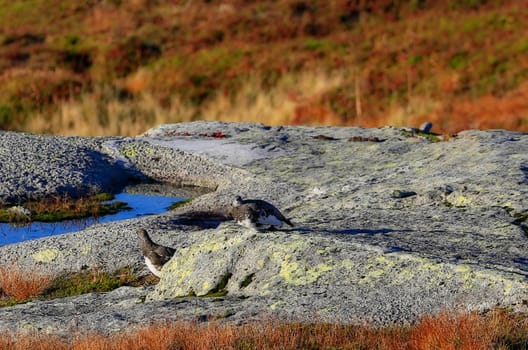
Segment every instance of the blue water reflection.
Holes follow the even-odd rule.
[[[4,223],[0,223],[0,246],[43,237],[82,230],[91,225],[98,223],[102,223],[138,217],[166,212],[171,205],[175,202],[185,200],[185,198],[122,192],[115,196],[115,200],[125,202],[133,209],[125,210],[112,215],[108,215],[97,218],[89,218],[78,220],[72,220],[55,223],[43,223],[37,222],[22,226],[15,226],[11,224]]]

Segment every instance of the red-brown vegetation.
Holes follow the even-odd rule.
[[[13,297],[17,302],[21,302],[38,295],[44,290],[50,286],[53,278],[48,274],[36,272],[28,272],[18,267],[14,265],[0,267],[0,301],[4,298]]]
[[[525,317],[499,310],[483,315],[472,313],[458,314],[445,312],[435,316],[428,316],[421,319],[415,326],[379,328],[360,326],[320,324],[283,323],[276,321],[267,321],[236,326],[214,322],[206,323],[175,322],[149,325],[130,329],[122,333],[106,336],[95,334],[76,334],[69,340],[43,334],[11,335],[0,337],[0,348],[19,349],[36,348],[43,349],[79,349],[88,350],[105,349],[112,350],[167,349],[197,350],[220,349],[278,349],[282,350],[295,349],[361,349],[414,350],[456,350],[519,349],[528,347],[528,325]]]

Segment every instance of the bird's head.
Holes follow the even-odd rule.
[[[237,207],[241,205],[243,201],[242,200],[241,196],[237,195],[239,196],[236,196],[232,204],[233,207]]]
[[[150,241],[150,238],[146,230],[144,229],[138,229],[136,233],[137,233],[138,237],[143,241]]]

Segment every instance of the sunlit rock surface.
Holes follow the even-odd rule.
[[[136,138],[78,139],[74,142],[97,153],[96,161],[65,163],[44,162],[32,175],[34,179],[40,172],[51,173],[59,165],[63,176],[80,172],[96,183],[100,164],[125,177],[146,177],[175,183],[205,186],[216,189],[165,215],[94,226],[78,233],[0,247],[0,263],[15,263],[23,268],[57,272],[99,266],[110,270],[129,265],[146,274],[135,233],[140,226],[148,229],[155,241],[179,249],[163,270],[164,275],[155,287],[137,289],[123,288],[111,293],[43,302],[0,309],[0,329],[29,328],[67,334],[68,307],[78,305],[78,322],[84,329],[108,332],[150,320],[181,319],[206,320],[211,318],[237,322],[265,317],[330,322],[364,322],[376,324],[406,324],[420,316],[446,309],[486,310],[499,305],[523,311],[528,300],[528,135],[506,131],[466,131],[446,139],[406,129],[390,128],[372,129],[341,127],[266,127],[261,125],[200,122],[160,126]],[[296,226],[274,232],[257,232],[218,218],[215,214],[221,213],[237,194],[249,198],[261,198],[275,203]],[[38,157],[59,157],[57,150],[69,153],[69,147],[53,146],[54,153]],[[64,145],[64,138],[48,138],[46,142]],[[59,316],[49,322],[50,304]],[[9,133],[12,145],[18,137],[28,136]],[[212,213],[210,217],[194,213]]]

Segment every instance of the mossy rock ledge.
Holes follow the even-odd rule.
[[[9,180],[0,186],[0,200],[9,203],[18,199],[63,192],[80,193],[120,186],[129,181],[147,178],[179,184],[209,187],[215,190],[165,214],[92,226],[80,232],[0,247],[0,265],[59,273],[97,267],[112,271],[127,265],[142,274],[148,273],[141,257],[135,230],[145,227],[156,242],[178,248],[174,257],[165,265],[160,283],[149,287],[122,287],[108,293],[98,293],[0,308],[0,330],[45,330],[50,333],[71,334],[73,323],[77,329],[108,333],[146,322],[181,320],[240,322],[273,318],[291,320],[384,325],[413,323],[420,316],[446,310],[486,310],[501,306],[527,313],[528,291],[528,135],[504,130],[468,130],[443,140],[391,127],[368,129],[356,127],[275,127],[246,123],[197,122],[158,126],[135,138],[70,138],[13,133],[0,134],[0,175]],[[237,194],[249,198],[260,198],[275,203],[296,226],[272,232],[257,232],[217,218]],[[25,159],[11,158],[23,145],[34,151]]]

